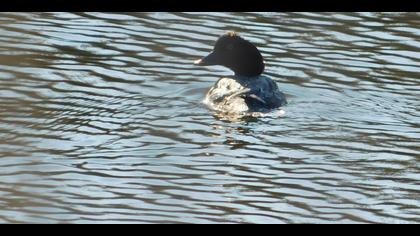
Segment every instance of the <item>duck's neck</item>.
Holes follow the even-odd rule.
[[[246,75],[242,75],[237,73],[236,72],[234,76],[240,79],[256,79],[260,77],[261,75],[262,74],[254,75],[250,75],[252,76]]]

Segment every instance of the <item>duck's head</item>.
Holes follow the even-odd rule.
[[[244,76],[251,77],[260,75],[264,70],[265,65],[261,54],[257,48],[253,44],[239,36],[236,32],[228,32],[220,37],[217,41],[212,52],[205,57],[194,62],[194,64],[199,65],[207,66],[208,65],[219,65],[224,66],[234,71],[236,76]]]

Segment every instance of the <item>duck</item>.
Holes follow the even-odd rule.
[[[211,109],[225,113],[238,114],[242,114],[260,112],[268,112],[287,104],[287,100],[285,94],[280,91],[275,81],[263,74],[265,67],[263,56],[256,46],[247,40],[243,38],[236,32],[232,31],[228,31],[217,39],[212,51],[206,56],[195,61],[194,64],[200,66],[208,66],[219,65],[228,68],[234,72],[234,75],[220,78],[210,89],[207,93],[204,101]]]

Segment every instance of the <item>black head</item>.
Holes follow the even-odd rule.
[[[235,75],[244,76],[257,76],[261,74],[264,70],[265,65],[261,54],[257,48],[253,44],[248,41],[244,39],[234,32],[228,32],[219,38],[216,43],[213,50],[210,54],[203,58],[196,61],[195,62],[196,65],[221,65],[226,67],[234,71]]]

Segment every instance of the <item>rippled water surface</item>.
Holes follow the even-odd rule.
[[[219,223],[420,223],[420,13],[414,13],[81,13],[0,13],[0,223]],[[196,67],[191,62],[209,53],[216,38],[228,30],[235,30],[260,48],[267,64],[265,74],[276,81],[289,100],[283,116],[233,120],[219,116],[205,107],[202,102],[206,92],[220,77],[233,73],[222,67]]]

